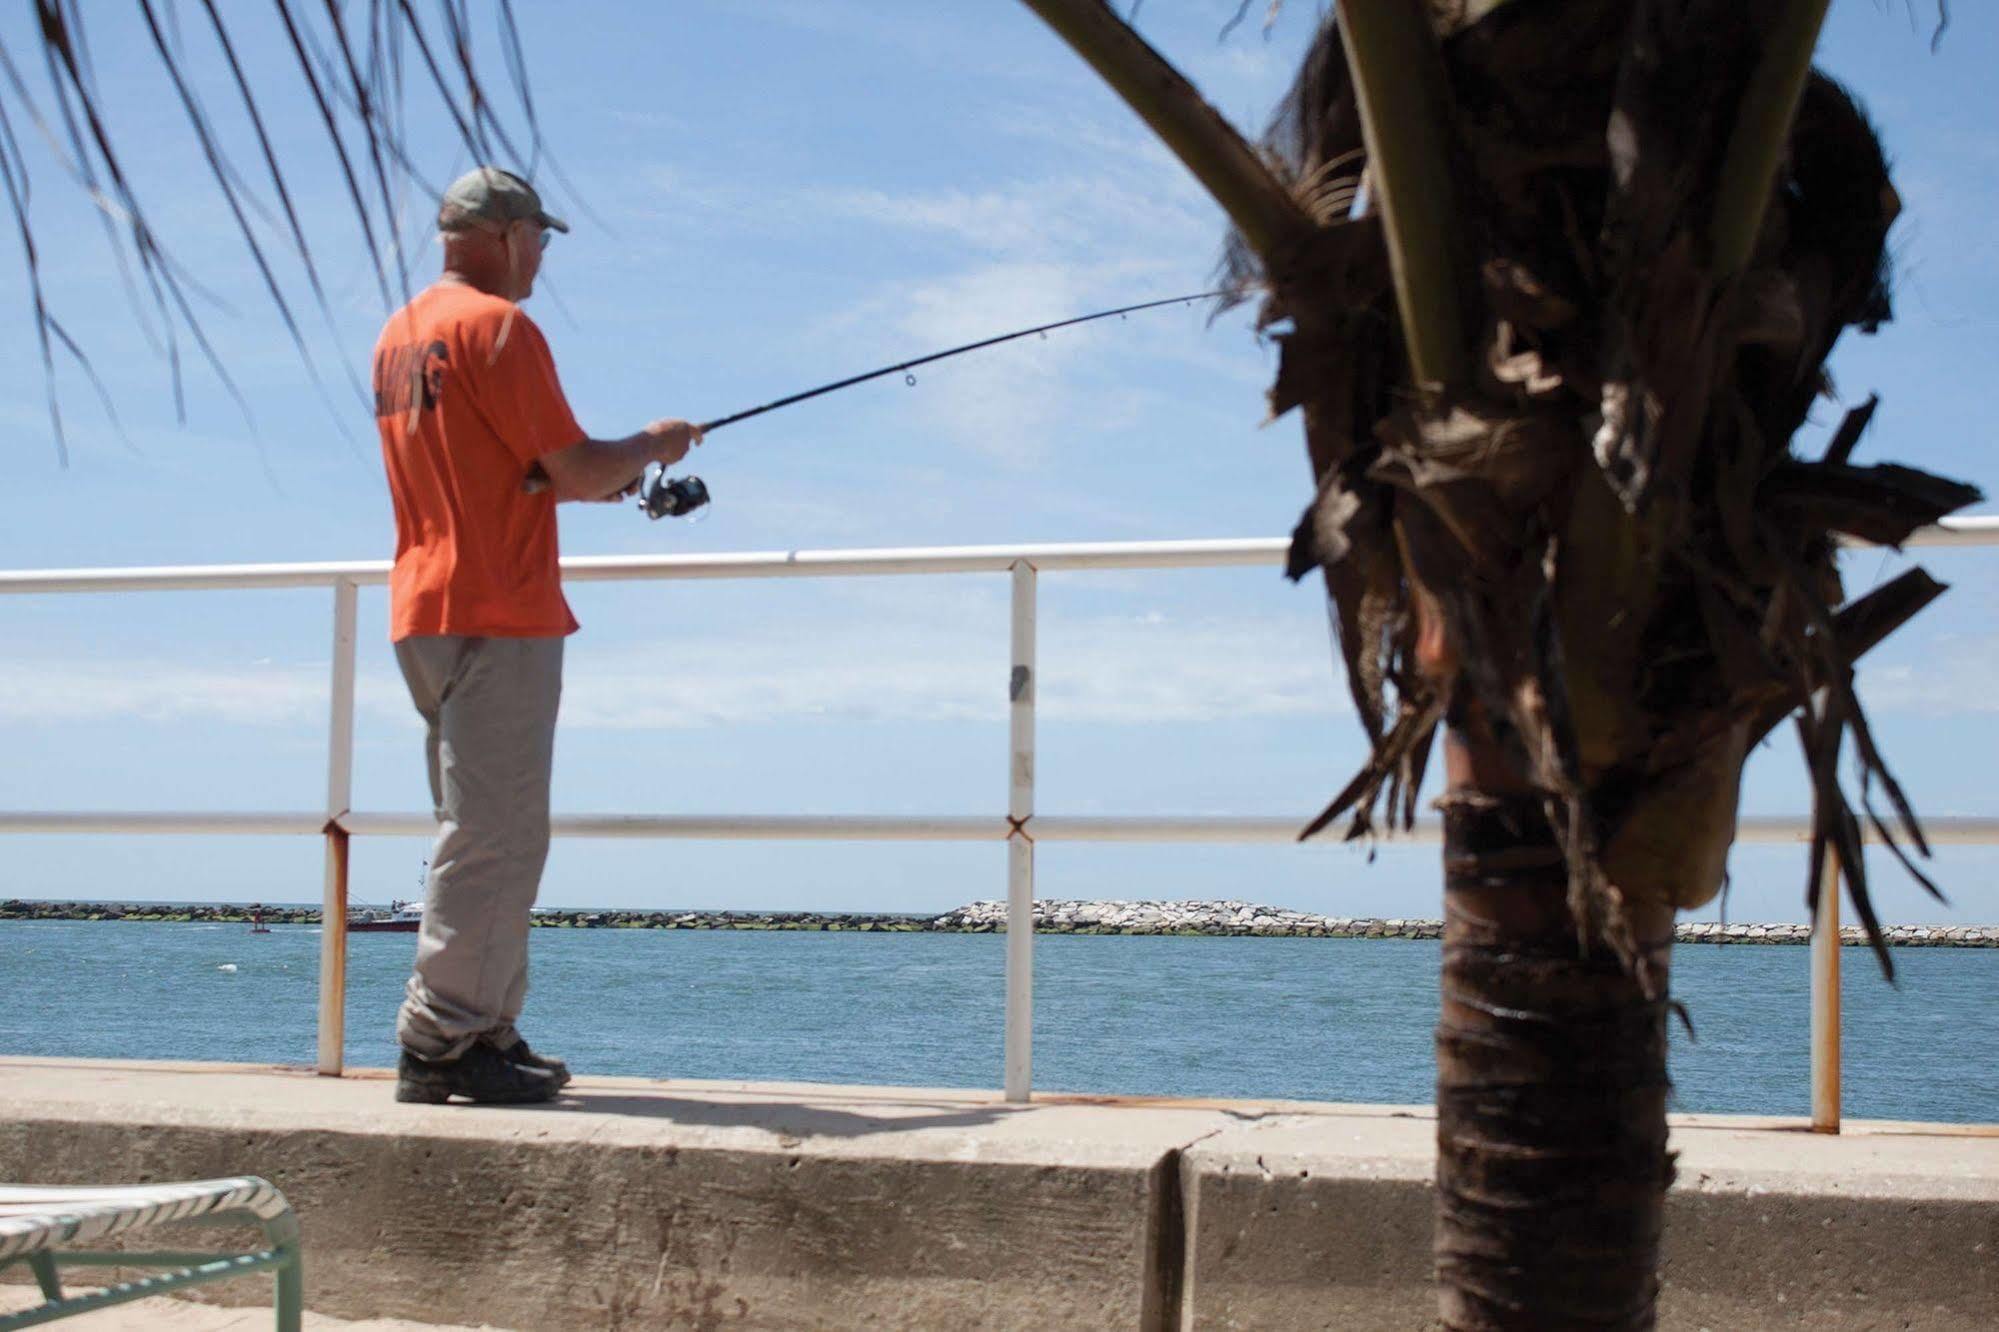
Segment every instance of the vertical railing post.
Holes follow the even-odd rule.
[[[1816,1132],[1839,1133],[1841,1124],[1841,939],[1839,902],[1840,864],[1836,850],[1827,848],[1811,942],[1811,1077],[1812,1129]]]
[[[349,833],[341,823],[351,804],[356,655],[357,587],[350,581],[335,582],[325,840],[325,868],[322,902],[322,937],[320,955],[317,1068],[321,1076],[340,1076],[344,1061],[344,1037]]]
[[[1034,846],[1029,826],[1034,806],[1036,655],[1036,570],[1025,560],[1012,564],[1011,627],[1008,890],[1004,1064],[1004,1096],[1008,1102],[1027,1102],[1031,1092],[1033,1004]]]

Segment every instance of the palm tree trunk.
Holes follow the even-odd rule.
[[[1655,966],[1662,994],[1650,999],[1603,939],[1579,941],[1568,897],[1569,873],[1541,803],[1461,736],[1447,739],[1452,784],[1444,803],[1445,911],[1441,1015],[1436,1038],[1438,1069],[1437,1261],[1441,1319],[1447,1329],[1642,1329],[1654,1324],[1663,1196],[1673,1170],[1666,1149],[1666,1001],[1663,994],[1671,940],[1671,911],[1662,908],[1633,923]]]

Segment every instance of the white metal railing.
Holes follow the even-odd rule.
[[[1036,581],[1042,572],[1279,566],[1289,547],[1285,538],[569,558],[561,563],[567,582],[1008,573],[1011,581],[1008,796],[1005,816],[832,816],[570,815],[552,819],[557,836],[772,840],[1005,841],[1009,849],[1003,1094],[1011,1101],[1025,1101],[1031,1091],[1033,846],[1038,842],[1202,842],[1279,843],[1294,842],[1303,817],[1052,817],[1035,814]],[[291,834],[324,836],[325,850],[318,1025],[318,1070],[338,1076],[344,1063],[345,937],[349,839],[356,835],[428,835],[435,829],[429,816],[351,810],[358,587],[386,584],[389,561],[288,564],[0,571],[0,595],[294,588],[332,588],[333,622],[327,793],[324,810],[305,812],[0,812],[0,833]],[[1814,1126],[1838,1128],[1838,965],[1836,915],[1826,910],[1813,950]],[[1999,516],[1950,520],[1914,535],[1911,546],[1999,546]],[[1999,818],[1943,818],[1925,822],[1932,843],[1999,845]],[[1745,818],[1738,841],[1802,842],[1810,826],[1802,818]],[[1404,841],[1435,841],[1436,826],[1426,822]]]

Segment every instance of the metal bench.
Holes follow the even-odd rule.
[[[0,1332],[7,1332],[172,1291],[269,1270],[275,1277],[275,1326],[278,1332],[299,1332],[302,1314],[302,1283],[298,1220],[280,1191],[263,1179],[245,1177],[197,1182],[109,1188],[46,1188],[0,1184],[0,1270],[24,1262],[35,1275],[45,1303],[9,1314],[0,1312]],[[247,1252],[151,1251],[59,1248],[72,1244],[91,1245],[115,1236],[175,1223],[258,1226],[267,1246]],[[69,1296],[62,1294],[60,1267],[129,1267],[162,1269],[136,1279]]]

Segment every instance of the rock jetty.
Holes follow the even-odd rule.
[[[17,899],[0,901],[0,920],[111,921],[198,923],[250,923],[254,914],[263,924],[318,925],[322,916],[319,909],[297,906],[265,906],[261,904],[192,905],[159,903],[98,903],[27,901]]]
[[[1328,916],[1238,901],[1040,900],[1035,905],[1035,930],[1049,934],[1091,934],[1394,939],[1438,939],[1442,922],[1427,919]],[[765,931],[1002,933],[1006,928],[1006,904],[991,900],[971,903],[941,914],[537,909],[532,923],[541,929],[659,929]],[[316,907],[102,903],[0,901],[0,920],[32,920],[247,923],[255,912],[265,924],[318,925],[322,914]],[[1723,945],[1800,945],[1809,942],[1809,927],[1801,924],[1733,924],[1682,921],[1675,929],[1678,942]],[[1893,925],[1883,929],[1889,945],[1903,947],[1999,947],[1999,926]],[[1856,925],[1841,930],[1843,945],[1864,946],[1866,934]]]
[[[531,923],[540,928],[682,929],[851,932],[922,932],[932,928],[931,916],[872,912],[868,913],[661,911],[626,910],[608,911],[581,911],[546,909],[535,911]]]
[[[1045,900],[1035,903],[1035,928],[1041,933],[1437,939],[1442,934],[1440,921],[1405,918],[1333,917],[1239,901],[1073,901]],[[976,933],[1005,930],[1006,903],[980,900],[934,919],[931,929]]]
[[[1327,916],[1236,901],[1041,901],[1035,903],[1035,929],[1040,933],[1440,939],[1443,922],[1426,919]],[[1681,943],[1772,945],[1809,943],[1810,928],[1802,924],[1723,924],[1715,922],[1680,922],[1675,937]],[[1883,928],[1890,945],[1918,947],[1999,947],[1999,927],[1896,925]],[[1005,931],[1006,904],[980,900],[936,918],[925,928],[964,932]],[[1867,937],[1861,928],[1849,925],[1840,931],[1844,946],[1865,946]]]

